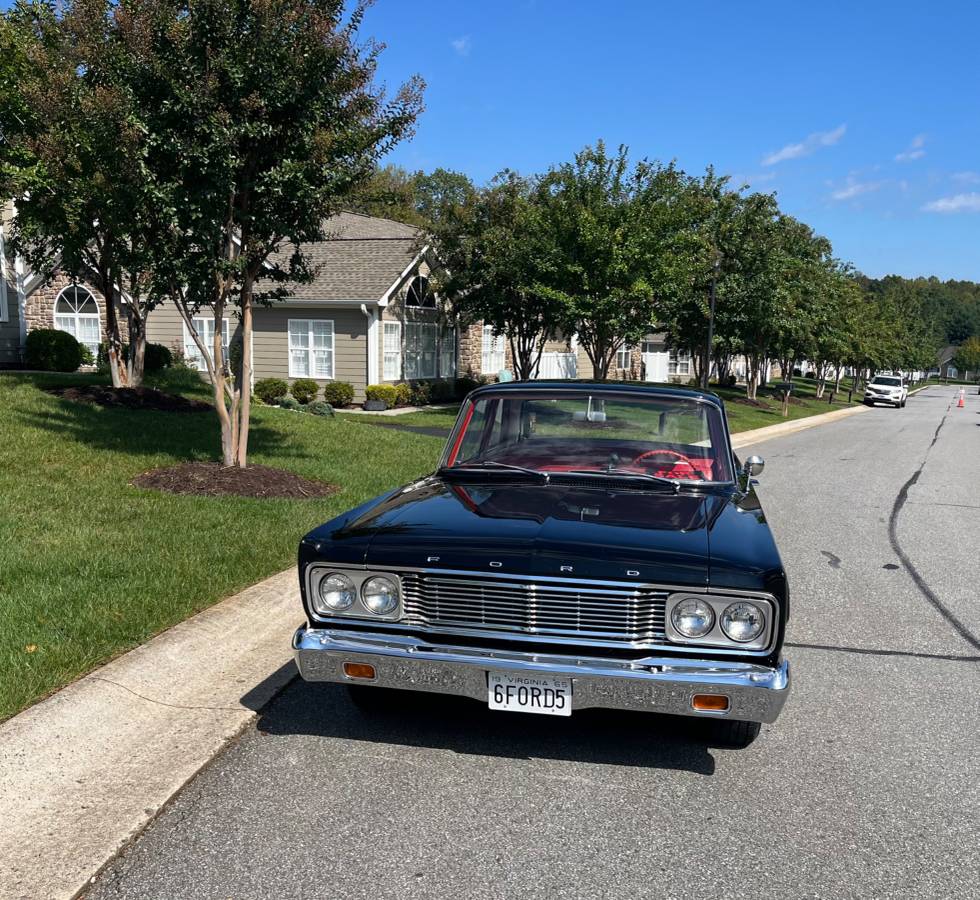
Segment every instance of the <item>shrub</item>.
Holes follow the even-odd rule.
[[[315,400],[319,390],[319,386],[315,380],[306,378],[294,381],[290,389],[292,395],[300,404],[309,404]]]
[[[412,395],[412,390],[409,384],[403,382],[394,385],[396,396],[395,406],[405,406],[411,403]]]
[[[792,375],[795,377],[800,377],[802,376],[802,372],[800,368],[795,366],[792,370]]]
[[[431,383],[427,381],[416,381],[411,383],[411,389],[410,404],[416,406],[422,406],[431,403]]]
[[[266,404],[275,405],[288,395],[289,390],[289,386],[284,380],[275,378],[262,379],[255,383],[253,393]]]
[[[352,384],[345,382],[335,381],[326,383],[323,390],[324,400],[330,404],[333,408],[344,408],[349,406],[353,401],[354,393],[354,389]]]
[[[430,394],[431,401],[435,403],[445,403],[452,402],[456,397],[456,389],[454,381],[442,380],[432,382]]]
[[[25,362],[28,368],[60,372],[75,372],[83,361],[82,345],[69,333],[54,329],[36,329],[28,332],[25,349]]]
[[[307,408],[307,411],[314,415],[321,416],[334,416],[334,411],[332,406],[328,403],[324,401],[316,401],[309,404]]]
[[[287,395],[279,400],[279,406],[284,409],[295,410],[300,410],[301,405],[295,397],[287,394]]]
[[[95,365],[95,359],[89,346],[84,344],[80,344],[81,358],[81,365],[91,366]]]
[[[456,399],[463,400],[471,391],[482,385],[481,381],[475,377],[469,376],[460,376],[455,381],[455,389]]]
[[[398,393],[394,385],[387,384],[368,385],[365,392],[366,400],[384,401],[390,408],[396,404]]]
[[[147,343],[144,356],[144,371],[148,373],[159,371],[169,368],[173,365],[173,355],[170,349],[164,345],[153,343]]]

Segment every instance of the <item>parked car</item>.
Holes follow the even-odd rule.
[[[863,403],[872,406],[876,403],[887,403],[898,408],[905,407],[908,395],[907,385],[903,377],[899,375],[877,375],[866,384]]]
[[[754,487],[764,462],[755,456],[740,464],[731,447],[723,402],[710,392],[652,386],[537,382],[497,384],[475,390],[464,402],[436,472],[349,511],[307,534],[299,546],[299,580],[307,622],[294,635],[295,660],[305,680],[344,683],[358,703],[367,707],[399,696],[397,689],[460,695],[487,703],[491,709],[565,716],[593,706],[707,718],[720,741],[743,747],[779,715],[790,690],[790,667],[781,652],[790,608],[787,577]]]

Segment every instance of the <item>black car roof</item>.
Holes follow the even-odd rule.
[[[723,409],[723,402],[719,396],[712,392],[692,388],[668,386],[634,381],[577,381],[563,380],[559,381],[536,380],[532,381],[516,381],[495,383],[483,386],[473,391],[471,396],[500,392],[505,393],[537,390],[561,392],[620,393],[625,392],[655,396],[703,400]]]

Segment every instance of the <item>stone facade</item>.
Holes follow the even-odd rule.
[[[67,273],[59,271],[48,283],[37,288],[25,300],[25,318],[28,332],[40,328],[49,329],[54,328],[54,310],[56,299],[62,290],[74,283]],[[77,281],[79,285],[83,286],[91,292],[97,304],[99,311],[101,331],[104,339],[106,323],[105,297],[90,283],[85,281]],[[120,324],[123,332],[123,340],[127,339],[125,319]]]

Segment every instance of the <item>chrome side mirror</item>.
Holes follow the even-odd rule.
[[[743,465],[742,474],[747,477],[752,477],[760,475],[764,471],[765,462],[761,457],[753,455],[747,458]]]

